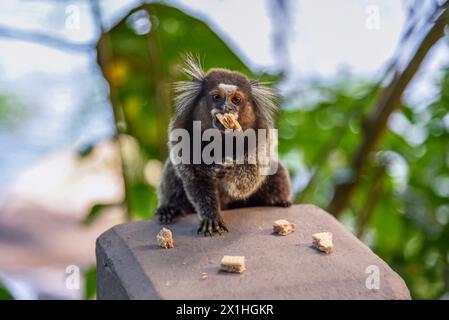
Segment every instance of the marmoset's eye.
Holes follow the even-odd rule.
[[[236,96],[232,98],[232,102],[235,104],[239,104],[241,102],[241,98],[237,96]]]
[[[216,95],[213,95],[213,100],[215,101],[219,101],[221,98],[222,97],[218,94],[214,94]]]

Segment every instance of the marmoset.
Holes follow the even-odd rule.
[[[222,161],[207,162],[203,160],[190,161],[195,157],[194,153],[204,151],[206,140],[197,137],[199,148],[195,149],[192,141],[186,156],[189,161],[176,162],[170,155],[164,164],[160,185],[158,189],[159,206],[156,212],[162,224],[171,222],[176,216],[196,212],[200,220],[198,234],[210,235],[221,234],[228,231],[219,210],[252,206],[276,206],[287,207],[291,205],[292,191],[288,172],[279,160],[269,158],[270,163],[278,170],[269,174],[262,173],[258,156],[250,156],[249,143],[245,144],[243,162],[238,162],[235,157],[225,159],[225,154],[218,156]],[[215,68],[205,72],[197,59],[187,56],[183,70],[192,81],[182,81],[174,83],[175,99],[175,111],[169,126],[169,136],[178,129],[184,129],[191,137],[195,138],[194,133],[195,121],[202,133],[209,129],[213,129],[223,136],[230,133],[218,119],[230,114],[237,120],[242,134],[249,129],[274,129],[273,118],[277,110],[276,101],[277,96],[272,89],[256,80],[250,80],[244,75],[238,72]],[[177,141],[170,138],[169,148],[172,152]],[[225,139],[223,138],[221,145],[223,153],[225,152]],[[237,150],[234,145],[232,151]]]

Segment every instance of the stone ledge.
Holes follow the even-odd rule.
[[[221,212],[231,232],[221,236],[209,237],[197,236],[196,231],[198,222],[196,215],[189,215],[169,227],[174,233],[175,249],[166,250],[158,247],[155,238],[162,226],[156,221],[144,221],[118,225],[103,233],[97,240],[96,252],[97,260],[97,279],[98,299],[410,299],[410,294],[403,280],[392,269],[331,215],[313,205],[296,205],[289,208],[261,207],[232,210]],[[223,255],[245,255],[247,270],[242,274],[228,274],[219,271],[220,261]],[[312,234],[321,231],[333,232],[335,251],[329,255],[322,254],[312,247]],[[297,231],[285,237],[272,235],[272,223],[281,217],[297,224]],[[365,282],[369,275],[365,269],[371,265],[377,266],[379,270],[380,289],[367,289]],[[209,274],[207,279],[200,279],[203,272]]]

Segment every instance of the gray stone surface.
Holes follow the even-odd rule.
[[[205,237],[196,235],[198,221],[196,215],[188,215],[169,227],[173,231],[175,248],[168,250],[159,248],[156,243],[156,235],[162,227],[157,221],[147,221],[118,225],[105,232],[96,240],[98,299],[410,299],[410,294],[403,280],[384,262],[333,217],[324,211],[312,205],[297,205],[289,208],[278,208],[270,207],[230,210],[222,213],[230,231],[223,236]],[[247,270],[242,274],[230,274],[219,271],[222,255],[245,255]],[[334,252],[328,256],[312,248],[312,233],[330,230],[334,237]],[[281,217],[297,224],[297,231],[287,236],[272,235],[272,223]],[[379,289],[367,289],[366,282],[371,273],[369,266],[377,266],[379,271]],[[208,274],[208,279],[200,279],[203,272]]]

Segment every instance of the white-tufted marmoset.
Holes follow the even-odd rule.
[[[276,206],[287,207],[291,205],[292,191],[288,172],[279,160],[275,159],[277,169],[275,173],[268,175],[261,173],[259,161],[248,162],[249,146],[247,143],[244,153],[245,163],[235,161],[225,162],[224,156],[221,162],[206,163],[201,159],[199,163],[195,162],[185,163],[174,163],[170,156],[165,162],[158,191],[159,205],[156,213],[162,223],[170,223],[176,217],[183,214],[197,212],[200,222],[197,233],[207,235],[221,234],[228,231],[219,210],[252,206]],[[214,128],[224,135],[229,131],[217,120],[217,114],[233,114],[244,132],[248,129],[273,129],[273,116],[277,109],[276,96],[272,89],[254,80],[250,80],[243,74],[223,69],[212,69],[207,72],[203,71],[198,61],[191,56],[187,56],[183,71],[190,77],[192,81],[182,81],[175,83],[175,111],[169,127],[169,134],[178,129],[184,129],[193,137],[194,121],[200,121],[202,133],[208,129]],[[169,141],[169,149],[173,149],[176,141]],[[200,149],[205,148],[205,142],[201,140]]]

